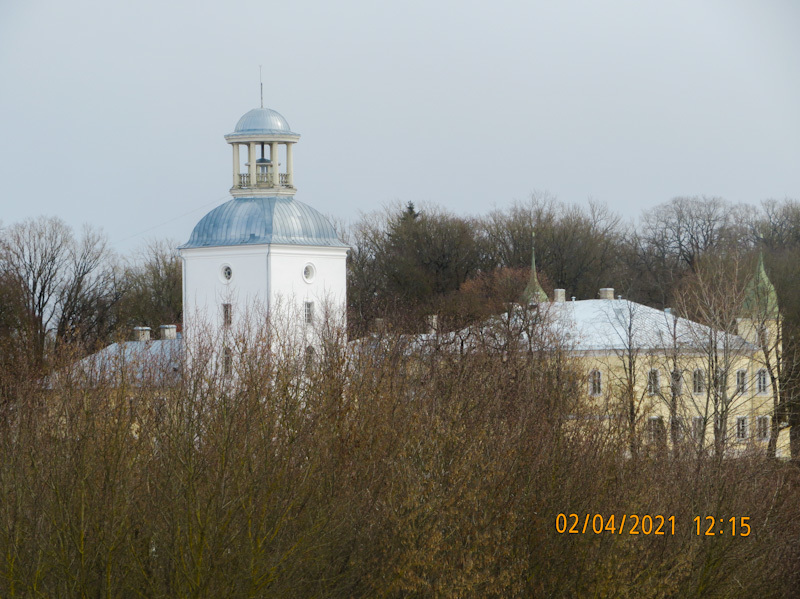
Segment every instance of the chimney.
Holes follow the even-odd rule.
[[[137,326],[133,328],[134,336],[134,341],[150,341],[150,334],[151,330],[150,327]]]
[[[554,289],[554,302],[560,303],[564,303],[566,301],[565,290],[566,289]]]
[[[160,340],[172,340],[176,339],[176,335],[177,329],[176,325],[160,325]]]
[[[608,300],[614,300],[614,288],[601,288],[599,291],[599,299]]]
[[[668,307],[664,308],[664,313],[669,316],[673,315],[672,314],[672,309]]]
[[[434,335],[438,329],[438,315],[427,315],[426,318],[426,322],[428,329],[428,334]]]

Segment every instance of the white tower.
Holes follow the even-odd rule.
[[[346,258],[348,247],[339,240],[330,222],[316,210],[294,198],[293,147],[300,136],[292,131],[282,115],[268,108],[256,108],[242,116],[232,133],[224,137],[233,149],[233,198],[209,212],[196,225],[188,242],[179,247],[183,262],[183,296],[184,336],[189,344],[193,339],[224,339],[246,325],[252,330],[269,319],[305,337],[307,343],[313,343],[313,330],[323,317],[330,317],[344,324],[346,300]],[[286,166],[282,171],[281,154]]]

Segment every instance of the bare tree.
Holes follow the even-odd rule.
[[[114,309],[122,294],[118,273],[104,235],[88,226],[84,226],[82,238],[74,242],[69,249],[67,277],[57,301],[58,322],[55,335],[57,342],[66,343],[79,343],[92,350],[100,343],[106,341],[114,330],[117,323],[114,317]]]
[[[537,264],[546,277],[555,286],[581,297],[592,297],[596,289],[609,285],[615,277],[621,244],[625,233],[620,224],[620,218],[601,203],[590,201],[588,207],[563,204],[546,194],[535,194],[528,203],[515,203],[508,212],[494,211],[482,220],[486,249],[490,263],[496,267],[528,267],[532,250],[532,233],[535,232],[537,242]]]
[[[127,327],[136,326],[147,326],[155,328],[163,324],[176,324],[182,321],[182,265],[177,249],[178,242],[168,239],[154,239],[147,242],[126,265],[123,277],[124,296],[118,307],[118,320]]]
[[[715,454],[721,458],[724,454],[728,438],[727,423],[730,415],[747,396],[736,386],[731,386],[737,366],[752,358],[754,347],[738,335],[739,330],[737,319],[741,316],[746,296],[745,285],[747,278],[742,262],[736,255],[708,254],[696,262],[694,274],[687,278],[677,300],[683,313],[706,326],[691,328],[694,338],[691,343],[701,352],[698,364],[702,366],[703,379],[702,386],[693,381],[699,392],[689,395],[695,404],[695,411],[703,417],[705,422],[713,422]]]
[[[65,285],[70,248],[73,243],[72,233],[63,221],[57,218],[38,217],[13,225],[4,231],[0,245],[0,262],[5,277],[14,287],[24,311],[23,324],[34,360],[41,361],[44,355],[46,338],[57,318],[58,302]]]
[[[117,284],[113,253],[108,249],[105,237],[99,232],[86,225],[80,239],[76,240],[68,226],[60,219],[53,217],[41,217],[14,224],[0,234],[0,270],[6,293],[15,309],[15,335],[18,343],[22,344],[35,364],[41,364],[49,348],[62,343],[71,344],[79,343],[91,349],[106,340],[114,325],[111,311],[120,294]]]

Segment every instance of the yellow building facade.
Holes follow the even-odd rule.
[[[781,358],[780,321],[775,293],[760,261],[745,293],[736,322],[727,332],[677,316],[669,309],[662,311],[615,296],[612,288],[600,289],[598,299],[565,301],[563,290],[556,290],[553,302],[539,303],[553,330],[558,333],[568,351],[585,374],[587,402],[595,416],[616,423],[643,447],[686,447],[733,456],[755,451],[785,458],[790,456],[788,428],[781,423],[780,362]],[[544,295],[533,274],[523,299],[535,301]]]

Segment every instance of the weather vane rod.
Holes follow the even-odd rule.
[[[259,65],[259,75],[260,85],[261,105],[262,110],[263,108],[263,91],[262,70],[262,65]]]

